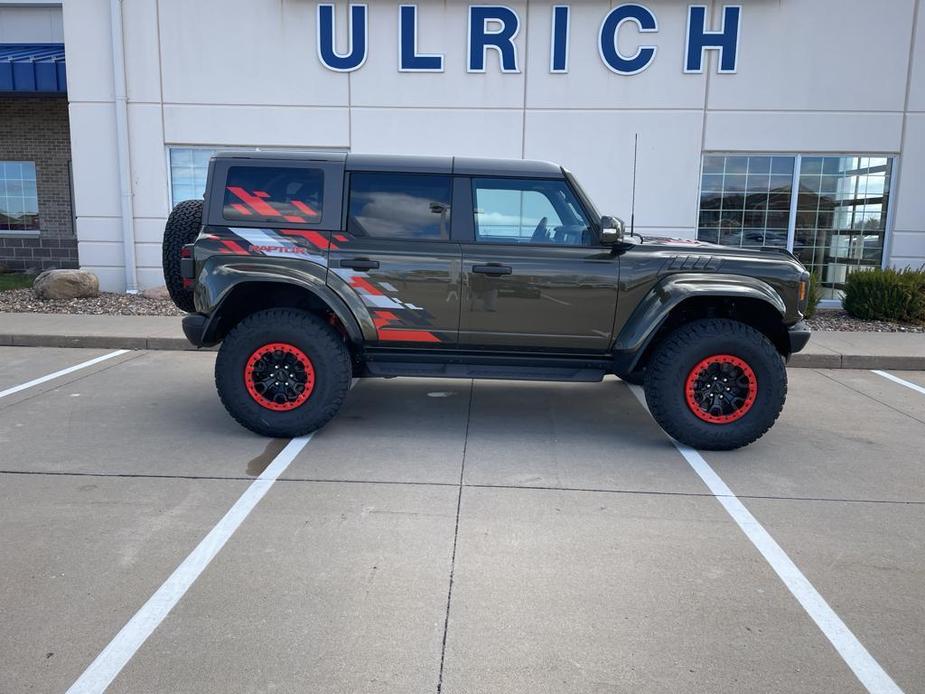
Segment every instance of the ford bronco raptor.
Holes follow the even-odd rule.
[[[178,203],[166,224],[162,262],[170,295],[183,311],[183,332],[196,347],[221,344],[214,369],[218,394],[230,414],[245,427],[265,436],[290,437],[319,429],[339,411],[353,377],[448,377],[600,382],[607,373],[643,386],[651,414],[673,438],[700,449],[733,449],[755,441],[771,427],[783,407],[787,388],[786,358],[806,345],[810,333],[803,320],[810,275],[792,255],[779,249],[741,250],[692,241],[640,238],[625,234],[620,220],[599,214],[572,174],[553,163],[449,157],[378,156],[336,153],[224,153],[211,158],[204,199]]]

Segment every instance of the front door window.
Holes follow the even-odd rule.
[[[549,180],[473,179],[473,194],[475,209],[475,229],[477,241],[483,243],[553,245],[566,246],[591,246],[594,241],[587,218],[565,180]]]

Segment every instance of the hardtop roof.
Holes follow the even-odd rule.
[[[247,151],[223,151],[215,154],[213,158],[217,160],[237,159],[258,160],[263,162],[282,161],[289,163],[304,162],[319,162],[344,163],[347,171],[367,171],[409,173],[435,173],[477,176],[516,176],[553,178],[564,178],[563,169],[557,164],[546,161],[512,159],[434,156],[367,154],[318,151],[289,152]]]

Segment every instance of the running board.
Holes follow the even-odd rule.
[[[398,377],[465,378],[538,381],[601,382],[606,372],[602,369],[569,367],[492,365],[478,364],[456,364],[416,362],[391,362],[371,361],[366,364],[366,376],[387,378]]]

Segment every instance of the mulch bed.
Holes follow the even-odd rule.
[[[920,325],[885,321],[865,320],[852,317],[846,311],[839,309],[820,309],[813,318],[807,319],[807,322],[814,331],[878,332],[885,333],[925,333],[925,325]]]
[[[140,294],[102,293],[97,297],[65,300],[42,300],[35,297],[31,289],[15,289],[0,292],[0,312],[100,315],[176,316],[186,315],[168,299],[146,297]]]

